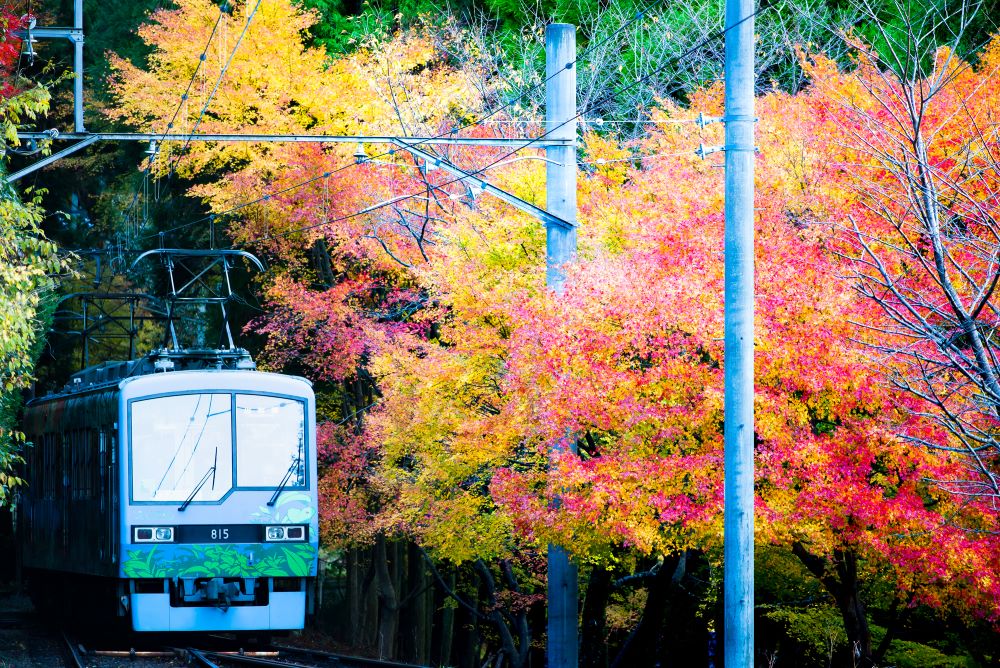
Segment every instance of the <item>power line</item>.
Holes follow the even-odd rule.
[[[697,123],[698,119],[649,119],[639,118],[627,120],[610,120],[599,117],[591,118],[582,118],[578,119],[583,123],[590,125],[600,126],[613,124],[660,125],[678,125],[692,123]],[[509,119],[503,120],[494,120],[482,121],[482,124],[499,125],[542,125],[545,121],[538,119],[519,120]]]
[[[731,30],[754,18],[761,12],[771,7],[772,2],[764,2],[751,14],[729,26],[716,31],[674,58],[670,62],[663,64],[621,89],[614,91],[608,91],[610,95],[619,94],[643,83],[669,66],[674,66],[709,43],[724,36]],[[296,233],[307,231],[368,214],[401,201],[422,195],[426,189],[420,191],[390,199],[359,211],[330,220],[304,226],[273,235],[269,234],[250,241],[261,241],[289,236]],[[579,119],[585,112],[585,110],[555,127],[548,130],[542,135],[529,140],[526,145],[513,150],[481,168],[440,184],[429,186],[435,189],[441,189],[448,185],[463,181],[480,174],[498,163],[508,159],[566,125]],[[600,99],[591,103],[596,106],[606,100]],[[234,244],[228,248],[235,248]]]
[[[590,165],[601,166],[611,164],[627,162],[641,162],[647,160],[668,157],[679,157],[695,155],[695,151],[678,152],[659,153],[643,155],[633,155],[625,157],[612,159],[598,158],[590,160],[578,161],[578,165]]]
[[[261,4],[262,0],[257,0],[253,9],[247,17],[246,22],[225,64],[220,71],[219,75],[213,88],[202,108],[196,121],[192,127],[191,135],[197,130],[227,71]],[[173,174],[177,164],[183,156],[184,152],[190,144],[190,136],[181,148],[176,157],[171,163],[168,175]]]
[[[223,18],[229,7],[228,2],[223,2],[220,6],[219,14],[196,64],[195,68],[175,109],[162,134],[160,141],[165,137],[173,127],[184,104],[188,99],[192,87],[201,69],[203,63],[206,62],[208,50]],[[143,173],[143,179],[144,185],[150,174],[153,161],[156,153],[150,155]],[[140,192],[137,186],[134,195],[126,210],[130,211],[137,207]]]
[[[412,147],[418,147],[434,139],[442,139],[462,131],[485,123],[490,119],[513,106],[522,99],[547,84],[556,77],[585,60],[587,54],[608,43],[637,22],[642,20],[655,2],[650,2],[643,9],[636,11],[632,18],[624,23],[608,36],[589,45],[578,55],[553,74],[512,98],[506,103],[490,112],[482,118],[452,128],[440,134],[413,143]],[[357,166],[358,162],[353,161],[335,169],[288,187],[276,193],[271,193],[243,203],[229,209],[140,238],[147,239],[172,233],[206,221],[213,221],[220,217],[268,199],[275,195],[290,191]],[[368,158],[374,160],[395,154],[398,149],[391,149]],[[548,133],[538,136],[532,143],[543,139]],[[191,142],[188,138],[182,150]],[[173,166],[169,172],[173,173]]]

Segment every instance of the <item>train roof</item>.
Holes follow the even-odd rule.
[[[256,371],[256,365],[248,351],[240,348],[228,349],[167,349],[155,350],[137,360],[119,361],[110,361],[84,369],[72,375],[69,381],[60,391],[29,401],[29,406],[57,399],[96,393],[107,390],[116,391],[128,383],[145,378],[153,379],[193,372],[206,372],[214,374],[221,372],[251,373],[261,380],[272,377],[275,382],[282,383],[279,378],[292,379],[296,382],[304,382],[311,387],[311,382],[304,378]],[[187,375],[188,381],[166,382],[167,385],[189,385],[196,380]],[[164,385],[162,380],[150,380],[151,385]]]
[[[173,371],[128,378],[118,383],[124,400],[153,395],[217,390],[228,391],[264,392],[312,397],[311,383],[306,378],[281,374],[246,370],[190,370],[186,371]]]

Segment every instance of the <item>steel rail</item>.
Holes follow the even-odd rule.
[[[373,668],[429,668],[420,664],[411,664],[387,660],[345,655],[307,648],[278,644],[273,644],[274,649],[290,654],[296,654],[319,657],[334,663],[348,664]]]
[[[223,652],[189,649],[188,651],[207,668],[218,668],[218,664],[212,662],[209,658],[225,662],[236,663],[248,665],[288,668],[316,668],[312,666],[253,655],[249,653]]]
[[[183,651],[186,655],[194,659],[200,665],[204,668],[219,668],[218,664],[216,664],[208,659],[202,652],[193,648],[185,648]]]
[[[78,648],[71,640],[65,631],[61,631],[61,636],[64,642],[68,657],[67,665],[71,668],[85,668]]]

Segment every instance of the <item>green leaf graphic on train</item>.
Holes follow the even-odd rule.
[[[313,567],[316,549],[308,544],[276,545],[247,547],[230,545],[206,545],[176,546],[168,553],[166,548],[130,551],[128,560],[121,565],[125,576],[134,578],[226,576],[230,577],[291,576],[309,576],[314,574]]]
[[[156,548],[153,548],[146,552],[142,550],[128,551],[128,559],[122,563],[122,568],[126,576],[136,578],[152,578],[167,577],[167,572],[163,565],[156,560]]]

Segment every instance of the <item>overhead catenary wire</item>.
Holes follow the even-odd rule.
[[[577,162],[578,165],[590,165],[601,166],[610,164],[632,162],[641,162],[647,160],[669,157],[678,157],[691,156],[695,155],[695,151],[684,151],[682,152],[669,152],[649,154],[638,154],[612,159],[598,158],[587,160],[582,160]]]
[[[218,77],[195,122],[192,127],[190,135],[196,132],[228,70],[263,0],[258,0],[252,10],[247,16],[245,24],[224,65],[221,69]],[[190,144],[192,138],[188,137],[181,149],[172,160],[167,175],[173,174],[174,170]]]
[[[170,119],[166,125],[159,141],[163,140],[173,128],[179,114],[185,103],[189,98],[190,92],[203,64],[207,59],[207,53],[222,21],[229,8],[229,2],[223,2],[220,6],[218,16],[212,28],[204,47],[200,51],[199,58],[194,70],[178,102]],[[145,183],[150,175],[153,161],[156,153],[149,155],[146,166],[143,171],[143,188],[145,188]],[[131,211],[137,207],[141,189],[137,186],[132,200],[126,210]]]
[[[631,26],[644,18],[656,2],[649,2],[608,36],[589,45],[571,61],[567,62],[553,74],[530,87],[480,118],[451,128],[437,135],[414,142],[411,146],[416,148],[431,140],[445,138],[474,127],[485,124],[492,118],[515,105],[524,98],[550,82],[556,77],[585,61],[588,54],[616,38]],[[255,199],[244,202],[223,211],[210,214],[189,222],[138,238],[142,240],[158,237],[188,228],[203,222],[208,222],[269,199],[274,196],[305,186],[316,181],[353,168],[359,165],[355,160],[334,169],[304,180],[273,193],[263,195]],[[401,149],[393,148],[370,157],[368,160],[374,160],[393,155]],[[534,139],[531,143],[544,139],[550,132]],[[190,137],[183,147],[190,143]]]
[[[678,118],[662,119],[640,118],[628,120],[623,119],[611,120],[597,117],[593,118],[584,118],[580,117],[580,122],[589,125],[594,125],[598,126],[614,124],[632,124],[681,125],[699,122],[694,118]],[[503,119],[501,120],[492,120],[482,121],[481,124],[488,125],[543,125],[545,120],[537,119],[526,119],[522,120],[510,119]]]
[[[725,36],[731,30],[754,18],[763,11],[771,7],[772,3],[765,0],[755,11],[742,19],[709,35],[682,53],[621,89],[610,92],[616,94],[644,83],[664,69],[677,63],[693,54],[711,42]],[[276,234],[268,234],[249,241],[262,241],[284,237],[341,222],[373,212],[404,200],[419,196],[426,192],[426,188],[413,193],[389,199],[356,212],[321,222],[303,226]],[[523,146],[511,151],[483,167],[459,177],[431,186],[435,189],[441,189],[448,185],[467,180],[482,173],[498,163],[508,159],[528,148],[533,144],[546,138],[560,128],[579,119],[587,110],[583,110],[573,117],[548,130],[540,136],[531,139]],[[603,98],[593,102],[594,106],[605,101]],[[228,248],[236,248],[234,243]]]

